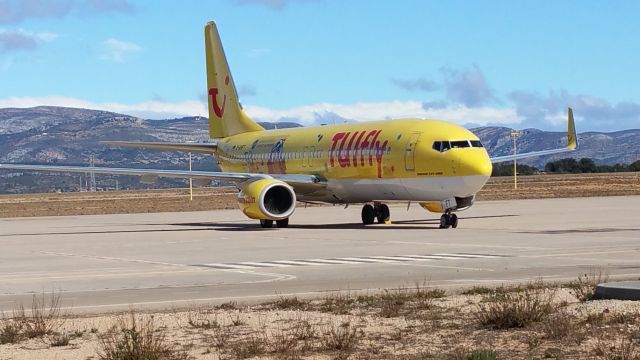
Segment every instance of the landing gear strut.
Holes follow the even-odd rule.
[[[368,225],[373,224],[376,219],[380,223],[387,223],[390,219],[390,212],[389,207],[385,204],[375,202],[373,206],[369,204],[365,204],[362,209],[361,215],[363,224]]]
[[[289,218],[287,218],[280,220],[276,220],[276,227],[279,228],[287,228],[289,224]],[[264,219],[260,219],[260,224],[262,228],[272,228],[273,226],[274,221],[272,220]]]
[[[260,220],[260,224],[262,228],[272,228],[273,226],[273,220],[261,219]]]
[[[455,228],[458,226],[458,220],[457,215],[448,210],[446,213],[441,216],[440,221],[440,226],[438,226],[442,229],[446,229],[450,227]]]

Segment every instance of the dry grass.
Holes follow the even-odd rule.
[[[593,299],[595,294],[597,285],[608,281],[608,275],[602,273],[602,271],[592,272],[578,276],[577,280],[570,282],[567,286],[571,292],[579,301],[583,302],[588,301]]]
[[[12,319],[3,319],[0,324],[0,344],[11,344],[19,342],[22,338],[22,324]]]
[[[101,337],[101,348],[98,354],[99,359],[104,360],[187,360],[189,357],[186,352],[178,349],[167,338],[166,333],[155,327],[153,316],[138,316],[133,313],[131,313],[128,319],[124,317],[120,318],[118,324],[114,325],[111,330]]]
[[[40,295],[34,295],[32,299],[31,312],[26,311],[22,303],[14,310],[13,319],[20,324],[22,330],[22,334],[28,338],[35,338],[53,334],[64,322],[61,312],[60,305],[60,294],[53,293],[49,295],[43,293]]]
[[[532,284],[531,286],[527,286],[521,291],[506,291],[502,289],[484,296],[482,301],[479,305],[475,315],[477,320],[484,326],[500,329],[517,328],[524,327],[533,323],[542,321],[555,311],[557,306],[554,302],[556,291],[555,289],[549,289],[538,284]]]
[[[322,332],[320,340],[323,349],[327,350],[336,351],[343,354],[352,352],[364,336],[364,332],[362,330],[351,324],[352,323],[347,321],[339,324],[333,323],[325,326]]]
[[[207,306],[157,314],[153,316],[129,314],[110,328],[99,326],[92,320],[79,327],[77,319],[50,334],[21,344],[14,344],[27,339],[21,327],[23,322],[13,318],[0,320],[0,339],[8,343],[0,347],[0,358],[42,358],[42,355],[30,355],[30,349],[45,346],[48,356],[69,359],[141,359],[165,359],[208,358],[224,360],[252,358],[257,359],[401,359],[405,360],[436,359],[557,358],[637,359],[640,348],[640,304],[625,302],[581,302],[571,296],[570,289],[564,285],[550,285],[538,281],[516,286],[503,286],[492,289],[472,290],[481,295],[461,295],[445,296],[443,291],[426,287],[407,288],[401,287],[382,292],[359,295],[343,293],[316,299],[282,298],[265,304],[241,307],[234,304],[226,311],[217,306]],[[72,355],[76,348],[92,348],[81,356]]]
[[[606,340],[600,336],[595,343],[592,350],[593,355],[598,359],[607,360],[640,360],[640,346],[636,340],[628,336],[624,336],[611,340]]]

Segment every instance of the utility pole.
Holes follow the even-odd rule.
[[[90,185],[91,183],[90,190],[91,192],[95,192],[96,190],[95,172],[90,172]],[[94,167],[94,154],[90,155],[90,167]]]
[[[517,189],[517,159],[516,161],[517,154],[516,139],[520,136],[520,132],[513,130],[510,134],[513,140],[513,144],[514,158],[513,162],[514,182],[514,189]]]
[[[193,199],[193,188],[192,179],[190,176],[189,181],[190,197],[190,201],[194,200]],[[192,154],[193,153],[189,152],[189,172],[193,171],[192,170]]]

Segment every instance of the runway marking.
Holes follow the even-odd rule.
[[[498,258],[509,257],[504,255],[461,253],[436,253],[438,254],[420,255],[375,256],[349,257],[322,259],[290,260],[261,261],[257,262],[253,261],[229,263],[218,263],[196,264],[191,266],[219,269],[247,269],[271,267],[295,267],[314,266],[343,265],[354,264],[359,265],[363,264],[384,263],[394,264],[398,263],[417,262],[436,260],[470,260],[488,258]]]
[[[469,247],[494,248],[516,249],[529,250],[552,250],[555,248],[542,247],[520,246],[510,246],[502,245],[484,244],[462,243],[439,243],[429,242],[407,241],[388,241],[388,243],[395,244],[420,245],[450,246]]]

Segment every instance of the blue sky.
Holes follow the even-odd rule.
[[[0,107],[24,107],[40,105],[74,106],[110,110],[150,118],[206,114],[203,24],[215,19],[246,111],[257,120],[296,120],[306,124],[405,117],[441,118],[469,126],[500,125],[518,128],[564,129],[566,106],[574,106],[580,131],[640,128],[640,29],[638,1],[446,1],[274,0],[155,1],[121,0],[0,0]]]

